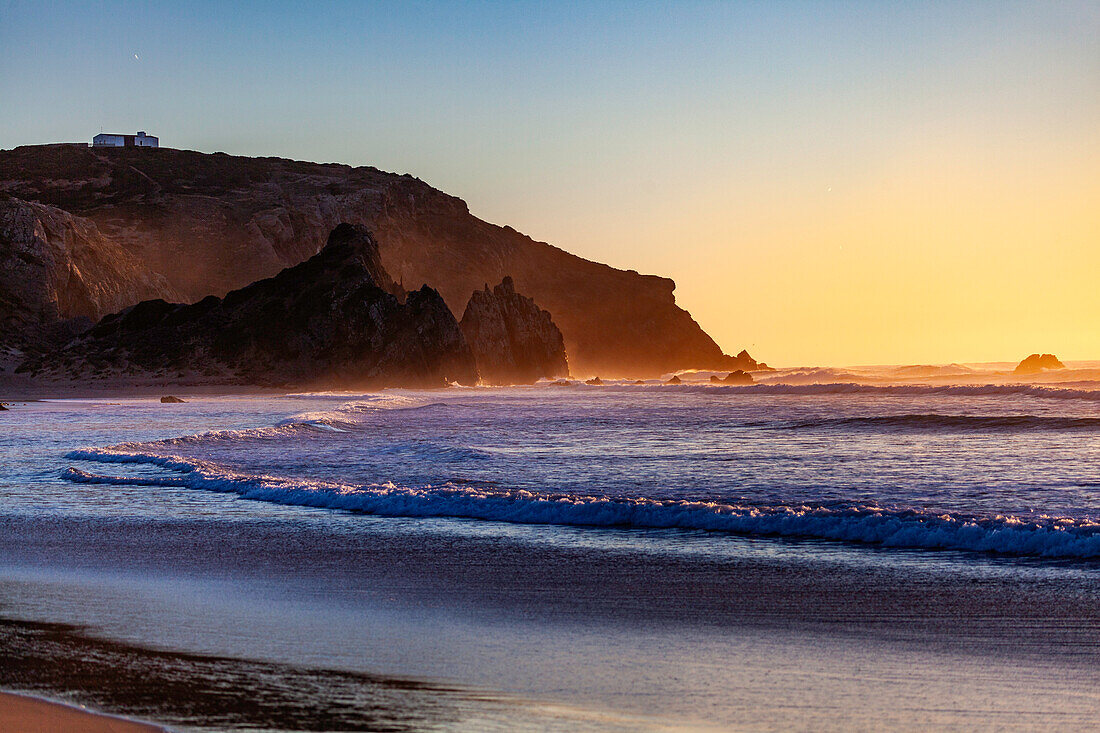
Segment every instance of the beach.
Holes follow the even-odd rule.
[[[97,4],[14,1],[0,7],[0,318],[0,731],[171,731],[175,733],[592,733],[1076,731],[1100,729],[1100,269],[1099,2],[409,2]]]
[[[0,440],[8,474],[0,483],[0,688],[35,692],[174,728],[465,730],[866,729],[1071,728],[1088,725],[1098,705],[1097,573],[1100,545],[1090,501],[1097,479],[1089,457],[1100,454],[1099,393],[1084,386],[798,385],[711,387],[701,378],[678,387],[632,385],[244,395],[179,394],[188,402],[165,405],[153,396],[94,397],[19,403],[3,417],[14,426]]]

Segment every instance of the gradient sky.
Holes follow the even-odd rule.
[[[1064,359],[1100,359],[1100,2],[890,3],[885,2],[603,3],[57,3],[0,1],[0,146],[90,139],[95,133],[146,130],[170,147],[372,165],[417,176],[468,201],[474,214],[595,260],[675,278],[678,302],[731,354],[747,346],[757,358],[784,365],[1016,360],[1033,351],[1052,351]]]

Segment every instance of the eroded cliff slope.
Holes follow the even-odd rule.
[[[35,346],[64,336],[62,321],[87,318],[87,325],[105,315],[145,299],[160,297],[179,299],[183,296],[169,286],[165,278],[151,271],[136,257],[100,233],[94,223],[53,206],[8,197],[0,199],[0,341],[15,341]]]
[[[387,173],[374,168],[209,154],[163,148],[92,149],[81,145],[25,146],[0,153],[0,192],[57,208],[94,225],[102,237],[149,270],[164,276],[168,289],[194,301],[210,294],[220,295],[298,263],[319,251],[329,231],[341,221],[365,225],[376,234],[385,268],[407,288],[427,283],[439,291],[454,313],[461,313],[471,292],[511,274],[517,288],[555,315],[575,373],[647,375],[684,368],[722,368],[733,365],[687,312],[675,305],[673,281],[588,261],[510,229],[482,221],[470,213],[465,203],[410,176]]]
[[[343,224],[334,229],[325,248],[305,262],[222,297],[209,296],[192,305],[171,304],[159,299],[146,301],[104,319],[61,350],[28,363],[23,369],[37,376],[72,378],[159,376],[198,383],[328,387],[443,386],[453,381],[472,385],[478,380],[474,359],[455,318],[439,294],[427,286],[398,298],[397,289],[382,266],[376,243],[365,228]]]

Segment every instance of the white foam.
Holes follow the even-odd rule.
[[[996,396],[1023,396],[1047,399],[1064,399],[1094,401],[1100,402],[1100,390],[1040,386],[1031,384],[977,385],[872,385],[849,382],[802,384],[770,383],[740,386],[724,385],[687,385],[669,386],[672,390],[740,394],[790,395],[833,395],[856,394],[923,397],[937,395],[967,397]]]
[[[330,482],[236,473],[212,463],[175,456],[129,451],[121,446],[108,449],[85,449],[68,453],[69,459],[105,463],[151,464],[171,472],[162,477],[101,476],[70,467],[61,475],[71,482],[177,487],[234,493],[243,498],[295,506],[318,507],[387,516],[467,518],[518,523],[608,527],[697,529],[755,535],[841,540],[889,547],[972,551],[1055,558],[1100,558],[1100,525],[1090,520],[1059,517],[1026,520],[1009,516],[973,517],[906,508],[887,508],[864,504],[817,506],[805,504],[759,505],[697,501],[567,495],[453,485],[401,487],[392,484],[352,485]]]

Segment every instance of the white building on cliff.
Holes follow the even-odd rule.
[[[140,131],[133,135],[101,133],[93,137],[92,147],[159,147],[159,138],[147,135],[144,131]]]

